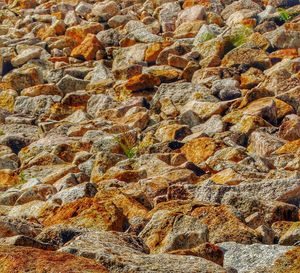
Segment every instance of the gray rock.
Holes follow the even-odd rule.
[[[15,67],[21,66],[22,65],[26,63],[32,59],[36,59],[40,57],[42,50],[42,48],[35,47],[33,48],[28,48],[22,51],[21,53],[11,60],[12,65]]]
[[[57,193],[50,198],[53,200],[61,200],[62,204],[65,204],[79,199],[85,197],[93,197],[97,192],[97,190],[95,186],[91,183],[83,183],[63,190]]]
[[[71,76],[69,75],[65,75],[57,84],[57,85],[61,91],[65,94],[73,92],[77,90],[84,90],[87,85],[90,82],[88,81],[82,80]]]
[[[35,238],[37,240],[46,244],[52,245],[56,248],[61,247],[69,241],[73,239],[75,237],[83,233],[83,230],[77,228],[73,228],[68,226],[60,225],[52,225],[54,226],[47,227],[42,230]]]
[[[97,117],[98,113],[99,113],[104,110],[115,107],[117,104],[117,102],[110,96],[102,94],[97,94],[99,95],[93,95],[89,100],[87,106],[87,113],[93,117]]]
[[[110,272],[130,272],[151,273],[155,272],[176,273],[180,273],[184,272],[188,273],[197,272],[206,273],[210,272],[219,273],[225,273],[226,271],[221,267],[214,263],[199,257],[162,254],[148,255],[148,250],[140,238],[129,234],[113,232],[88,232],[77,237],[69,242],[63,247],[58,250],[61,252],[66,252],[85,257],[95,259],[100,262],[108,268]]]
[[[270,268],[274,263],[277,258],[292,248],[290,247],[275,245],[268,245],[256,244],[248,245],[240,244],[233,242],[225,242],[225,243],[216,244],[221,247],[224,252],[224,268],[231,268],[235,269],[239,273],[245,273],[252,270],[259,269],[266,266],[266,267]]]
[[[229,79],[224,79],[222,80],[214,81],[212,87],[212,94],[218,97],[222,100],[231,100],[237,98],[241,96],[241,92],[239,88],[239,83],[237,80]]]
[[[20,96],[16,98],[15,104],[14,107],[16,113],[24,115],[39,116],[48,112],[53,104],[58,102],[62,99],[61,98],[60,96],[40,95],[42,96],[32,97]]]
[[[232,186],[218,185],[211,181],[207,181],[195,189],[195,196],[197,200],[220,203],[225,193],[229,192],[242,193],[247,196],[255,196],[259,198],[271,200],[275,200],[285,202],[292,204],[299,205],[300,201],[300,181],[297,179],[272,179],[268,180],[264,180],[260,182],[252,183],[242,183],[236,186]]]
[[[0,238],[4,237],[8,237],[18,235],[23,235],[31,237],[35,237],[36,236],[40,233],[42,229],[41,225],[36,223],[27,221],[24,219],[13,218],[5,216],[0,216]]]
[[[282,28],[278,28],[275,30],[265,33],[264,36],[268,39],[272,46],[279,49],[296,48],[299,46],[300,42],[300,35],[299,31],[292,31],[286,30],[283,26]]]
[[[45,244],[34,239],[23,235],[16,235],[16,236],[4,238],[0,238],[0,246],[23,246],[36,248],[48,250],[53,250],[53,248],[51,245],[47,244]]]
[[[161,235],[160,240],[155,241],[157,246],[154,248],[153,253],[165,253],[169,251],[181,249],[187,249],[195,247],[199,245],[208,241],[208,230],[206,226],[202,224],[200,220],[194,217],[186,215],[173,215],[171,213],[164,211],[159,211],[153,215],[151,219],[139,235],[144,241],[147,245],[148,241],[152,244],[154,239],[155,235],[160,233],[161,230],[164,230],[165,236]]]

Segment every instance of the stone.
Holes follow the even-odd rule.
[[[9,237],[19,235],[23,235],[31,237],[35,237],[36,236],[41,232],[42,228],[42,226],[37,223],[32,223],[28,221],[16,218],[13,218],[5,216],[1,216],[0,219],[1,225],[0,232],[0,236],[1,238],[5,237]]]
[[[195,5],[180,12],[176,21],[176,26],[178,26],[185,22],[189,21],[193,21],[200,20],[204,19],[205,14],[205,10],[202,6],[198,5]]]
[[[92,197],[96,195],[97,191],[96,187],[91,183],[83,183],[79,185],[71,187],[61,191],[51,196],[52,200],[60,200],[61,203],[64,204],[86,197]]]
[[[202,137],[204,138],[197,138],[188,142],[181,148],[181,152],[185,155],[188,160],[196,164],[204,162],[207,159],[216,151],[217,147],[217,146],[212,138]]]
[[[237,98],[241,96],[241,92],[239,89],[239,82],[235,80],[229,79],[225,79],[223,80],[215,81],[212,86],[212,94],[219,97],[222,100],[231,100]]]
[[[220,201],[226,192],[233,192],[240,193],[242,192],[247,195],[252,196],[254,195],[260,198],[268,198],[274,200],[285,202],[293,204],[298,204],[299,200],[297,194],[299,190],[299,185],[296,179],[271,179],[269,180],[261,181],[254,184],[248,183],[235,186],[231,186],[217,185],[211,181],[204,182],[196,191],[196,199],[203,201],[212,202],[220,202]],[[272,189],[272,192],[269,190]]]
[[[30,68],[25,68],[21,67],[23,68],[17,69],[7,74],[3,77],[3,81],[11,85],[12,88],[17,91],[20,91],[28,87],[35,86],[33,85],[43,84],[43,79],[41,73],[35,68],[34,67]]]
[[[101,49],[102,47],[102,45],[94,34],[89,33],[85,38],[80,45],[74,48],[71,53],[71,56],[77,58],[82,58],[85,60],[93,60],[96,56],[97,51]]]
[[[198,219],[190,216],[185,215],[175,214],[171,212],[165,213],[159,211],[153,215],[151,219],[144,228],[139,235],[143,239],[145,243],[149,248],[152,253],[163,253],[175,250],[184,249],[188,249],[196,247],[201,244],[207,242],[208,238],[208,231],[206,226],[201,223]],[[159,235],[162,228],[164,230],[164,234]]]
[[[69,75],[65,75],[57,84],[57,87],[65,94],[79,90],[85,89],[88,83],[88,81],[83,80],[73,77]]]
[[[46,270],[50,272],[60,271],[62,270],[67,273],[70,272],[74,272],[74,267],[77,270],[92,272],[108,272],[106,268],[100,264],[96,262],[89,259],[84,258],[65,253],[59,253],[51,251],[37,249],[29,247],[1,246],[0,255],[1,267],[1,271],[4,273],[12,271],[10,270],[19,271],[23,271],[34,270],[38,271],[42,270]]]
[[[95,16],[99,16],[101,19],[106,21],[115,15],[119,13],[120,10],[119,7],[116,2],[112,1],[106,1],[102,3],[98,3],[92,7],[92,12]]]
[[[276,259],[276,260],[274,264],[270,269],[277,273],[282,273],[287,270],[290,272],[295,273],[298,271],[299,271],[300,266],[299,265],[299,247],[294,247],[286,252]]]
[[[264,51],[259,49],[240,48],[236,48],[226,54],[222,60],[222,65],[226,66],[227,67],[238,66],[242,64],[245,64],[249,66],[258,68],[263,70],[269,68],[271,65],[269,58]]]
[[[46,226],[50,226],[59,224],[70,225],[79,228],[91,228],[105,230],[113,230],[122,231],[124,228],[125,217],[123,216],[122,211],[115,206],[112,202],[103,202],[95,198],[89,198],[85,197],[65,204],[46,218],[43,223]]]
[[[259,244],[247,245],[239,244],[232,242],[226,242],[217,245],[224,251],[224,268],[232,268],[240,272],[248,272],[251,270],[258,270],[262,267],[272,268],[277,258],[281,257],[283,255],[291,249],[291,247],[282,246],[274,245],[267,245]],[[240,258],[245,257],[244,260]]]
[[[33,59],[37,59],[40,57],[42,50],[43,49],[36,47],[38,48],[30,48],[23,50],[21,54],[17,55],[16,57],[11,60],[12,65],[15,67],[21,66],[22,65]]]
[[[184,270],[189,273],[199,269],[200,267],[203,272],[207,272],[211,271],[216,272],[225,272],[224,269],[216,264],[199,257],[184,256],[167,254],[145,254],[149,251],[142,241],[139,237],[127,234],[100,232],[95,232],[93,233],[87,233],[80,236],[75,240],[70,241],[66,246],[63,247],[58,251],[63,252],[72,252],[79,256],[87,256],[95,259],[99,261],[111,271],[118,271],[123,270],[127,271],[144,272],[149,273],[154,271],[169,272],[181,272]],[[178,264],[178,266],[174,271],[174,263]]]
[[[294,222],[288,230],[280,237],[279,244],[284,245],[296,245],[300,240],[300,227],[299,222]]]

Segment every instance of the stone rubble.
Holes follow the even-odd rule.
[[[300,4],[298,0],[60,0],[0,0],[0,273],[18,272],[73,273],[77,272],[150,273],[227,273],[300,273]]]

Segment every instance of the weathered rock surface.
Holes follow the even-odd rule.
[[[300,140],[300,2],[295,0],[146,0],[63,0],[0,0],[0,272],[170,272],[299,272]]]

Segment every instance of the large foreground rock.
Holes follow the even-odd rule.
[[[19,272],[45,272],[54,273],[61,272],[70,273],[81,272],[102,273],[109,272],[104,266],[92,260],[80,257],[77,257],[70,254],[47,251],[26,247],[16,247],[2,246],[0,249],[0,271],[4,273]]]
[[[156,272],[177,273],[186,272],[190,273],[195,272],[203,273],[207,272],[225,273],[226,271],[218,265],[205,259],[196,257],[166,254],[145,254],[149,251],[142,241],[142,240],[137,237],[125,234],[109,232],[95,232],[83,234],[71,241],[59,250],[72,253],[76,255],[95,259],[109,268],[110,272],[132,272],[149,273]]]

